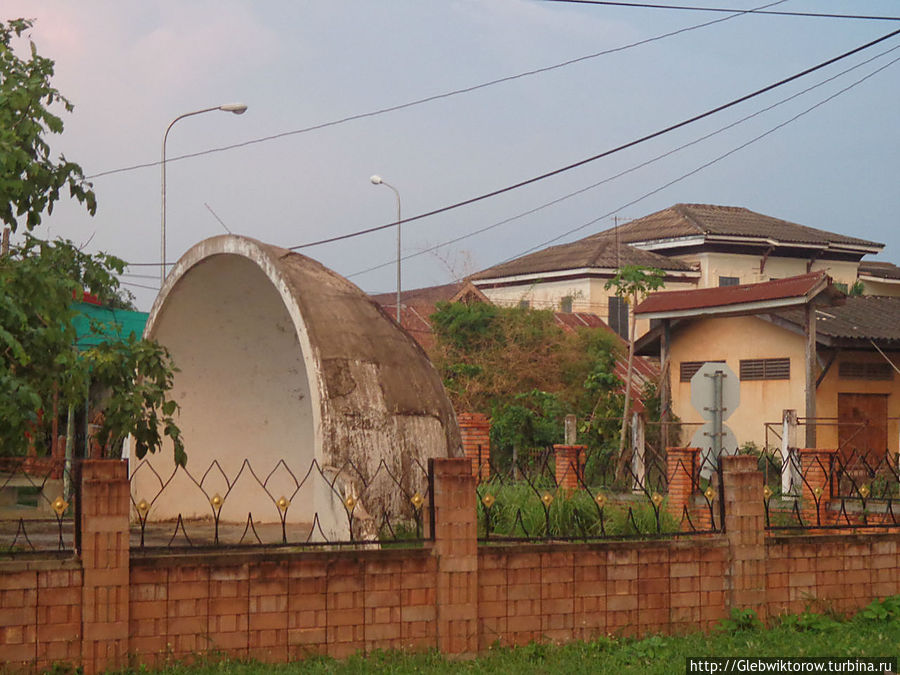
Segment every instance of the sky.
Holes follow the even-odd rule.
[[[168,123],[184,113],[238,101],[249,106],[242,116],[216,111],[181,119],[172,127],[167,140],[167,261],[173,262],[195,243],[228,230],[283,247],[297,246],[396,222],[395,193],[368,180],[376,173],[400,192],[403,218],[423,214],[519,183],[634,141],[788,77],[898,29],[900,22],[661,10],[526,0],[242,1],[3,0],[0,18],[36,18],[30,37],[41,54],[56,60],[55,86],[76,105],[51,149],[80,164],[93,183],[99,205],[93,218],[76,202],[61,203],[35,234],[69,238],[90,251],[106,251],[133,263],[122,278],[141,309],[149,310],[159,286],[162,140]],[[544,245],[571,241],[678,203],[704,203],[739,206],[798,223],[886,244],[878,259],[900,263],[900,123],[900,61],[900,35],[849,58],[678,130],[538,182],[401,226],[403,288],[444,284]],[[396,290],[396,225],[370,234],[300,249],[371,293]],[[783,0],[770,10],[900,16],[897,0]],[[752,9],[774,0],[691,0],[696,6]],[[574,63],[450,96],[440,95],[569,61]],[[432,97],[439,98],[390,112],[371,113]],[[233,145],[241,146],[181,160],[177,157]]]

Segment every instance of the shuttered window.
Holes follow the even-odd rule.
[[[732,286],[736,286],[740,284],[740,278],[731,276],[718,276],[718,285],[721,287]]]
[[[703,365],[708,362],[719,363],[724,363],[724,360],[710,360],[706,361],[696,361],[680,362],[680,382],[690,382],[692,378]]]
[[[839,378],[844,379],[871,380],[882,381],[892,381],[894,376],[894,371],[890,363],[842,362],[839,367]]]
[[[740,361],[740,380],[781,380],[790,379],[790,358],[773,358],[771,359],[749,359]]]

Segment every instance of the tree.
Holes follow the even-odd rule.
[[[620,431],[617,472],[617,477],[624,471],[625,443],[629,410],[630,406],[635,345],[636,319],[634,309],[641,300],[649,293],[660,288],[664,282],[664,272],[660,269],[634,265],[628,265],[619,269],[616,275],[605,284],[605,289],[615,289],[615,295],[625,300],[631,307],[629,330],[629,348],[626,375],[623,413]]]
[[[62,156],[54,163],[46,135],[63,133],[63,120],[48,108],[54,105],[62,105],[65,111],[71,112],[74,106],[50,84],[54,70],[54,61],[38,55],[34,43],[30,43],[30,58],[23,60],[14,51],[11,43],[33,26],[32,20],[16,19],[0,24],[0,219],[15,232],[20,218],[24,215],[26,228],[30,230],[39,225],[44,212],[51,213],[62,189],[67,186],[71,197],[84,204],[92,216],[96,210],[96,200],[90,184],[85,181],[81,167]]]
[[[137,457],[159,449],[164,435],[172,439],[178,464],[187,462],[183,442],[174,418],[179,406],[167,396],[172,386],[174,369],[166,348],[137,336],[125,336],[78,350],[74,320],[79,313],[75,301],[87,290],[109,304],[121,303],[123,294],[116,276],[124,270],[125,262],[106,253],[86,254],[68,240],[44,241],[27,233],[23,243],[0,257],[0,397],[0,453],[23,454],[29,434],[33,434],[54,393],[64,407],[82,404],[90,381],[105,393],[105,416],[98,435],[101,445],[116,444],[128,434],[135,436]],[[46,136],[63,132],[63,121],[47,109],[58,102],[69,112],[73,107],[50,83],[54,62],[39,55],[31,42],[29,60],[21,60],[12,49],[12,41],[31,28],[32,21],[17,19],[0,24],[0,219],[15,230],[22,215],[29,232],[40,224],[42,212],[51,212],[63,186],[93,214],[96,208],[95,197],[79,166],[64,159],[52,162]],[[117,331],[92,319],[88,331],[97,336]]]

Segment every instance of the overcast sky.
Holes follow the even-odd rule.
[[[238,101],[250,106],[243,116],[214,112],[181,120],[172,128],[167,145],[168,158],[304,129],[613,49],[731,15],[540,2],[536,0],[237,1],[93,1],[3,0],[2,16],[36,18],[31,36],[40,53],[57,61],[55,85],[77,106],[51,147],[80,163],[88,175],[159,160],[164,129],[181,113]],[[390,189],[368,182],[376,172],[400,191],[404,217],[430,211],[514,184],[638,139],[899,29],[900,22],[745,15],[545,72],[395,111],[168,164],[168,259],[173,262],[194,243],[225,231],[206,205],[233,231],[281,246],[294,246],[395,221],[396,201]],[[740,206],[803,224],[885,243],[882,259],[899,262],[900,62],[742,149],[738,149],[900,57],[900,35],[816,73],[670,134],[518,190],[402,226],[404,255],[413,254],[505,220],[616,175],[759,111],[891,49],[886,55],[695,145],[549,207],[403,262],[404,288],[439,284],[492,265],[552,240],[569,241],[613,226],[613,217],[633,219],[682,201]],[[58,208],[37,234],[69,238],[136,263],[160,263],[160,170],[154,166],[94,178],[99,207],[95,218],[74,204]],[[396,229],[391,229],[301,251],[347,276],[370,293],[395,289]],[[897,0],[786,0],[770,9],[900,16]],[[158,284],[158,267],[134,266],[125,278],[141,309],[150,309]],[[766,0],[694,0],[695,5],[748,9],[764,5]]]

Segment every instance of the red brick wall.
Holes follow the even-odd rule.
[[[723,603],[728,554],[727,544],[720,536],[706,540],[529,546],[483,548],[479,555],[479,637],[481,650],[493,644],[519,645],[534,641],[563,642],[588,639],[610,633],[640,635],[651,632],[668,632],[707,629],[729,614]]]
[[[869,604],[872,600],[900,593],[900,535],[864,535],[843,534],[837,535],[777,536],[768,538],[766,544],[767,597],[770,616],[785,613],[798,613],[810,608],[815,610],[832,609],[842,612],[849,612]]]
[[[78,662],[81,656],[81,601],[82,574],[80,564],[74,560],[47,560],[26,562],[4,562],[0,568],[0,662],[14,668],[34,664],[40,668],[49,666],[55,661]]]
[[[682,632],[713,627],[733,606],[757,608],[761,615],[817,609],[853,610],[881,597],[900,593],[900,533],[766,536],[761,527],[762,480],[752,461],[738,457],[726,460],[724,483],[728,518],[725,534],[660,541],[498,546],[476,546],[474,478],[466,458],[434,461],[434,543],[422,549],[300,552],[232,549],[207,554],[151,555],[121,548],[126,521],[112,512],[121,508],[121,470],[102,467],[93,473],[95,505],[84,512],[85,548],[80,559],[0,560],[0,663],[43,668],[57,661],[82,662],[89,674],[130,655],[152,666],[210,651],[269,661],[293,660],[312,654],[345,655],[378,649],[437,649],[449,653],[468,653],[497,644],[522,644],[532,641],[562,642],[612,633]],[[122,563],[128,564],[124,607],[120,597]]]
[[[438,565],[428,550],[389,551],[280,553],[240,552],[185,556],[141,556],[132,558],[131,611],[132,652],[140,653],[144,660],[157,666],[170,658],[180,659],[208,650],[277,663],[319,653],[342,658],[360,650],[433,648],[436,642],[435,579]]]

